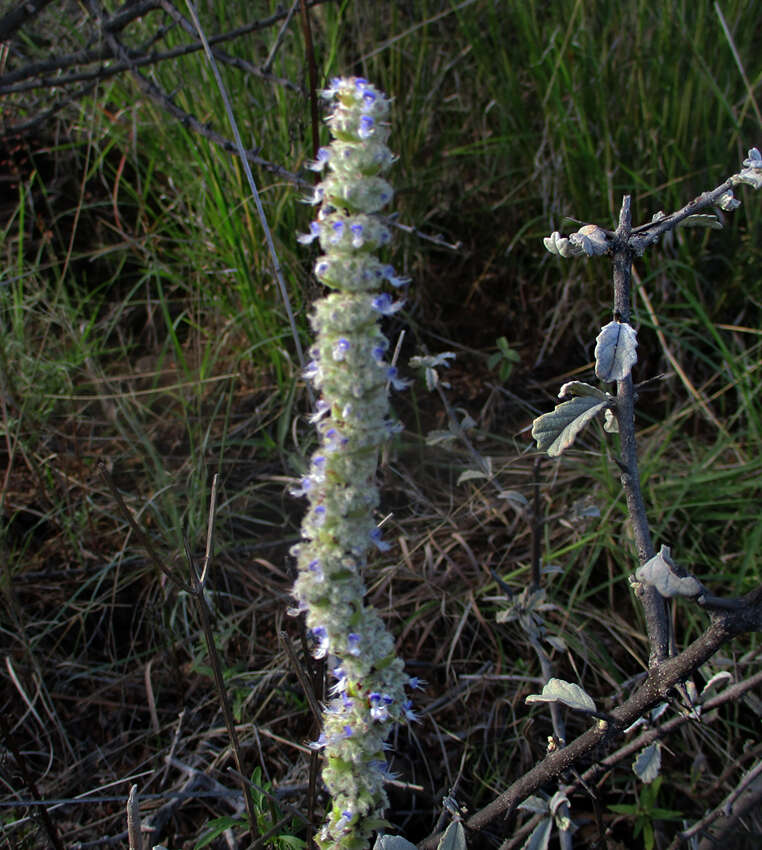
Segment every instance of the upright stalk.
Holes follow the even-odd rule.
[[[323,729],[313,747],[324,755],[323,780],[332,798],[326,821],[315,840],[324,850],[362,850],[373,832],[387,825],[382,814],[389,803],[383,786],[389,774],[385,741],[395,723],[415,718],[403,689],[419,684],[406,675],[380,615],[364,602],[368,552],[373,546],[386,551],[373,514],[380,500],[375,480],[379,448],[400,427],[389,411],[388,386],[405,386],[385,357],[389,345],[380,328],[380,317],[394,313],[403,305],[379,290],[384,281],[398,288],[405,282],[374,254],[391,240],[391,231],[376,214],[391,200],[394,191],[382,176],[395,160],[387,146],[389,101],[363,78],[335,79],[323,94],[335,105],[327,120],[334,138],[330,146],[319,149],[313,170],[329,169],[311,200],[321,207],[302,243],[318,240],[324,253],[315,264],[316,277],[332,291],[316,303],[310,322],[317,335],[305,373],[320,394],[312,420],[317,426],[319,445],[299,486],[292,493],[306,497],[310,504],[302,525],[302,542],[292,549],[300,571],[293,590],[299,606],[291,613],[305,613],[317,658],[325,658],[333,681],[322,717]]]
[[[617,395],[615,413],[619,427],[620,443],[620,478],[625,495],[640,563],[644,564],[655,554],[640,485],[634,417],[634,391],[632,377],[629,373],[621,380],[617,381]],[[630,196],[624,196],[613,246],[614,321],[629,323],[631,315],[631,274],[633,253],[629,243],[631,232]],[[649,668],[669,657],[669,624],[664,600],[655,587],[645,584],[637,584],[635,591],[643,606],[650,645]]]

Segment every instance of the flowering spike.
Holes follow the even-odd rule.
[[[306,623],[314,639],[313,655],[326,658],[334,680],[323,714],[323,732],[311,746],[324,756],[323,780],[333,800],[326,821],[315,840],[323,850],[361,850],[381,822],[388,801],[383,784],[391,776],[385,756],[386,740],[395,723],[417,720],[404,689],[420,685],[405,674],[402,661],[394,656],[394,642],[376,611],[365,604],[364,573],[371,548],[389,551],[373,516],[380,500],[375,480],[378,453],[384,441],[402,428],[389,411],[388,385],[400,390],[408,384],[386,360],[389,343],[379,328],[380,317],[395,314],[404,304],[379,291],[385,282],[396,288],[410,282],[374,254],[391,240],[391,230],[376,214],[393,198],[393,190],[383,176],[395,159],[387,147],[389,100],[363,78],[334,78],[322,95],[334,104],[328,120],[334,139],[309,167],[327,172],[310,201],[321,206],[302,243],[319,242],[323,253],[313,266],[318,279],[333,291],[315,304],[310,323],[317,335],[304,375],[322,394],[310,419],[319,434],[319,446],[310,460],[309,472],[291,492],[306,497],[310,504],[302,524],[302,541],[292,549],[300,571],[292,593],[299,604],[293,613],[306,612]]]

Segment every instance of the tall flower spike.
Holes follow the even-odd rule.
[[[397,288],[408,282],[373,253],[391,240],[391,231],[375,214],[393,198],[393,190],[383,176],[395,159],[387,147],[389,100],[363,78],[335,78],[322,96],[334,103],[328,122],[335,140],[319,152],[314,170],[328,170],[312,199],[322,205],[307,234],[298,238],[305,245],[317,239],[324,253],[315,264],[315,274],[332,292],[315,304],[310,323],[318,336],[304,374],[322,394],[310,419],[316,426],[320,445],[311,458],[310,471],[291,492],[307,498],[309,505],[302,527],[302,542],[292,549],[298,564],[294,613],[305,611],[316,657],[326,657],[335,678],[323,715],[323,731],[312,746],[324,756],[323,779],[332,799],[327,819],[315,840],[323,850],[360,850],[368,845],[371,834],[385,825],[383,814],[388,802],[383,783],[391,776],[385,754],[386,740],[394,725],[416,719],[404,689],[421,685],[405,674],[402,661],[394,656],[394,643],[377,612],[365,604],[364,574],[370,549],[390,550],[391,544],[382,540],[373,514],[380,500],[375,480],[379,447],[400,427],[389,412],[388,389],[406,386],[386,357],[389,344],[378,325],[381,318],[395,313],[403,304],[379,291],[384,281]]]

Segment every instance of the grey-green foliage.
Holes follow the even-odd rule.
[[[533,424],[532,435],[541,451],[546,451],[550,457],[557,457],[572,445],[578,435],[590,421],[609,406],[610,402],[606,399],[601,400],[592,395],[584,395],[575,397],[556,406],[554,410],[537,418]]]
[[[579,685],[556,678],[551,678],[544,686],[541,694],[533,694],[526,697],[525,702],[529,704],[537,702],[559,702],[572,709],[587,712],[596,712],[596,705],[594,701]]]
[[[671,559],[669,547],[662,545],[659,552],[635,571],[635,581],[653,586],[664,598],[671,598],[676,596],[697,597],[704,591],[702,584],[692,576],[680,576],[676,571],[677,567]]]
[[[645,747],[639,753],[632,765],[634,773],[645,783],[651,783],[658,777],[661,766],[661,746],[657,740]]]
[[[437,850],[466,850],[466,846],[465,831],[460,819],[454,819],[448,826],[438,844]]]
[[[630,373],[637,360],[637,333],[628,323],[613,321],[603,327],[596,339],[595,358],[595,372],[597,377],[606,382],[610,382],[624,380]]]

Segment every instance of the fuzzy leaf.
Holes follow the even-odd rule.
[[[515,490],[503,490],[498,493],[498,498],[506,500],[518,508],[526,508],[528,505],[528,501],[524,495]]]
[[[661,764],[661,749],[658,742],[654,742],[647,746],[639,753],[632,766],[635,774],[645,783],[652,783],[659,775]]]
[[[465,832],[462,824],[459,820],[455,820],[450,823],[440,841],[437,850],[466,850]]]
[[[541,694],[530,695],[526,698],[525,703],[546,702],[560,702],[575,710],[596,712],[596,705],[592,698],[578,685],[555,678],[551,678],[544,687]]]
[[[540,821],[528,838],[521,850],[547,850],[549,843],[553,823],[552,819],[548,817]]]
[[[545,814],[549,813],[549,806],[547,801],[542,798],[535,795],[531,795],[518,805],[518,809],[528,811],[534,814]]]
[[[608,433],[619,433],[619,422],[611,409],[606,409],[604,417],[604,430]]]
[[[416,845],[401,836],[395,835],[388,835],[378,835],[374,845],[373,850],[416,850]]]
[[[607,253],[609,246],[605,232],[601,228],[596,225],[585,225],[579,229],[576,233],[570,235],[569,240],[570,244],[577,250],[582,252],[588,256],[597,256]]]
[[[545,450],[551,458],[558,456],[571,446],[579,433],[594,417],[606,408],[608,401],[589,396],[579,396],[557,405],[552,412],[542,415],[533,422],[532,435],[541,451]]]
[[[460,474],[457,480],[457,486],[467,481],[477,479],[484,479],[488,477],[486,473],[480,470],[474,469],[467,469]]]
[[[613,400],[613,396],[587,383],[578,381],[571,381],[562,385],[558,395],[559,399],[563,399],[567,397],[589,397],[604,401],[609,401]]]
[[[574,255],[575,253],[579,253],[579,249],[574,248],[571,244],[568,238],[562,236],[558,231],[554,231],[550,236],[543,239],[543,243],[546,249],[551,253],[567,258]]]
[[[668,598],[679,596],[694,597],[702,593],[704,589],[700,582],[692,576],[680,577],[674,569],[674,564],[671,559],[669,547],[662,545],[660,552],[635,571],[635,580],[655,587],[661,596]]]
[[[595,357],[595,372],[597,377],[604,381],[617,381],[622,380],[630,374],[632,368],[637,361],[637,333],[628,323],[612,321],[602,328],[596,340]]]
[[[556,791],[549,802],[549,808],[552,814],[555,815],[559,807],[564,804],[569,804],[568,797],[561,791]]]
[[[458,436],[453,431],[447,430],[434,430],[427,433],[425,442],[427,446],[432,446],[437,445],[455,440]]]
[[[701,697],[704,698],[715,688],[722,683],[727,682],[732,680],[732,675],[727,671],[720,671],[711,677],[704,686],[701,692]]]

